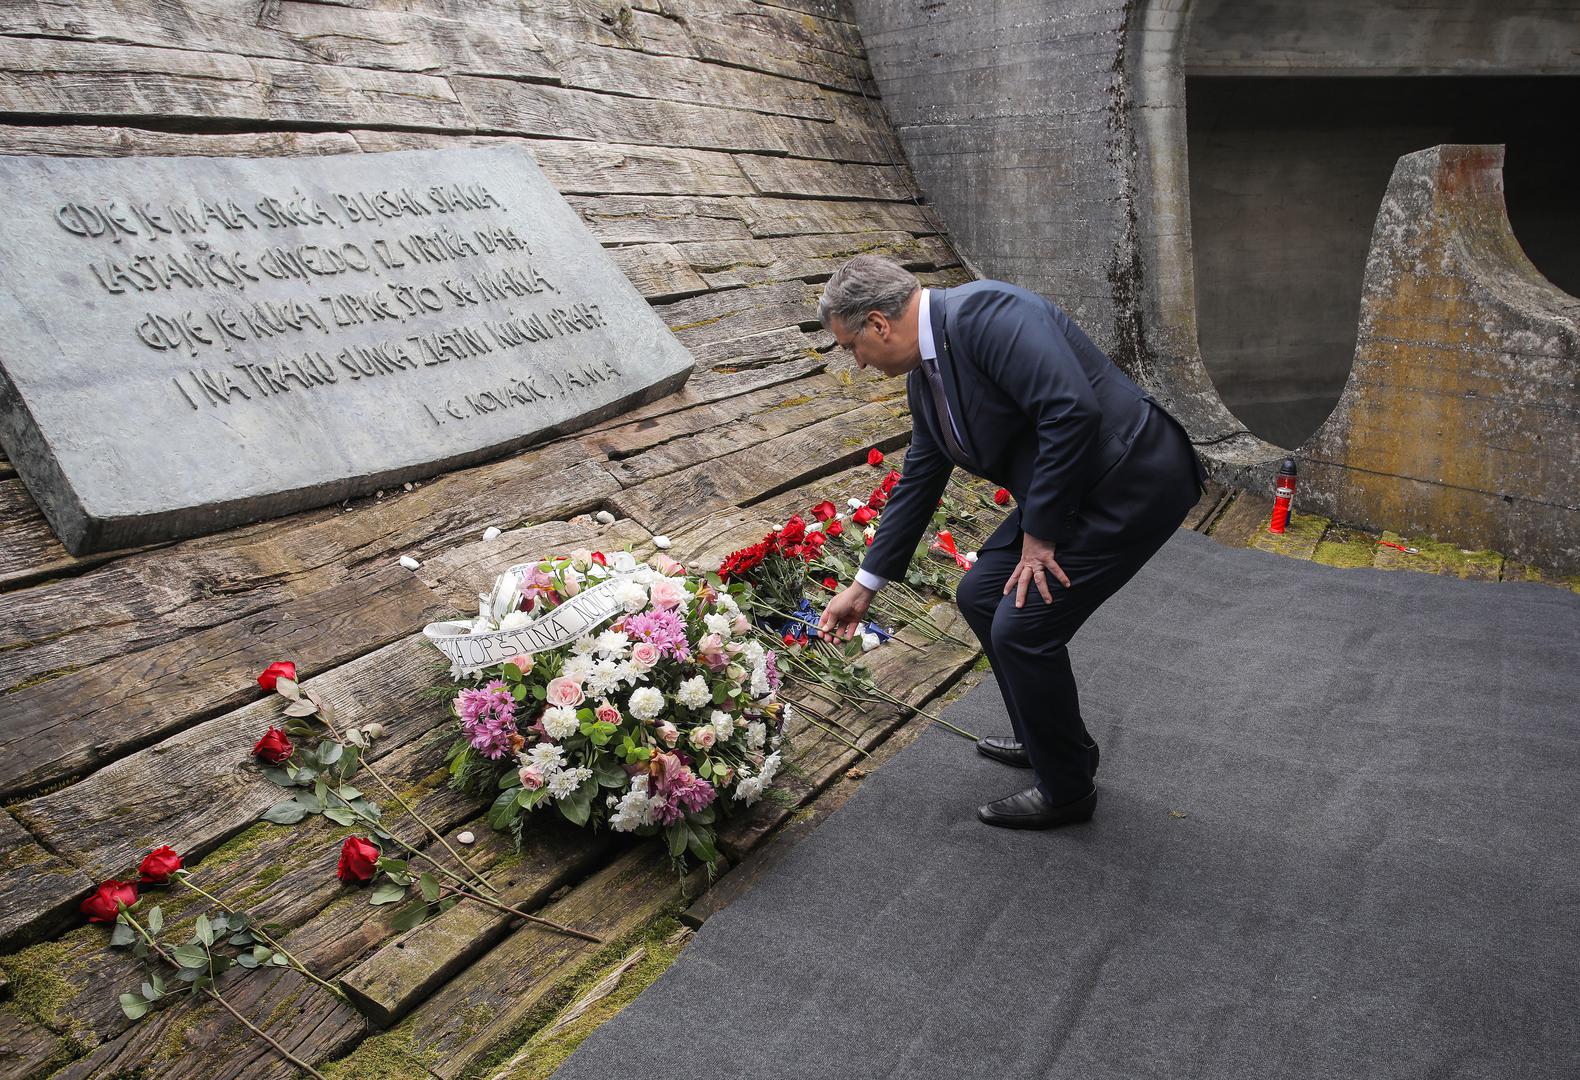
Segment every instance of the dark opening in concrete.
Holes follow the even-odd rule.
[[[1505,143],[1505,192],[1512,229],[1536,267],[1566,293],[1580,294],[1580,205],[1571,186],[1580,150],[1551,120],[1572,115],[1580,104],[1580,77],[1246,77],[1192,76],[1186,79],[1190,199],[1199,338],[1203,359],[1223,400],[1253,433],[1283,446],[1298,446],[1322,423],[1337,401],[1353,361],[1363,271],[1378,207],[1398,157],[1441,143]]]

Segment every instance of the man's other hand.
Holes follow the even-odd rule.
[[[1006,581],[1003,592],[1007,595],[1013,587],[1016,592],[1015,607],[1020,608],[1024,606],[1029,587],[1034,585],[1047,604],[1054,602],[1049,580],[1056,580],[1064,588],[1070,588],[1070,581],[1055,559],[1055,546],[1051,543],[1023,532],[1023,551],[1019,562]]]
[[[852,583],[831,600],[819,620],[819,631],[843,641],[849,641],[866,620],[869,607],[875,592],[858,583]]]

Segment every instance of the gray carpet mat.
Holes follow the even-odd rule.
[[[1088,726],[1104,748],[1095,822],[1052,832],[1007,832],[978,824],[974,807],[1024,786],[1027,774],[981,758],[967,742],[935,728],[870,776],[860,792],[735,903],[711,919],[667,974],[585,1042],[555,1075],[562,1080],[743,1077],[967,1078],[1487,1078],[1521,1080],[1580,1077],[1580,828],[1580,596],[1540,585],[1468,583],[1420,574],[1333,569],[1218,544],[1183,532],[1085,627],[1072,646]],[[1008,733],[997,688],[990,679],[952,706],[949,718],[981,733]]]

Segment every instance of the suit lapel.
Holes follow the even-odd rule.
[[[981,461],[962,399],[959,369],[952,354],[952,343],[948,336],[947,314],[948,290],[931,290],[929,315],[932,324],[934,344],[938,354],[939,371],[946,399],[958,429],[962,447],[972,461],[980,465]],[[948,418],[938,417],[939,424],[948,423]]]

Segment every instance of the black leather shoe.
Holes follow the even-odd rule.
[[[976,744],[979,753],[990,758],[1015,767],[1030,768],[1029,758],[1021,742],[1011,737],[990,736],[979,739]],[[1094,742],[1088,751],[1090,762],[1090,773],[1095,777],[1100,761],[1100,747]]]
[[[1096,788],[1080,799],[1060,805],[1052,804],[1038,787],[1034,786],[1021,792],[979,807],[979,817],[984,823],[999,827],[1023,829],[1045,829],[1089,821],[1094,814],[1097,798]]]

